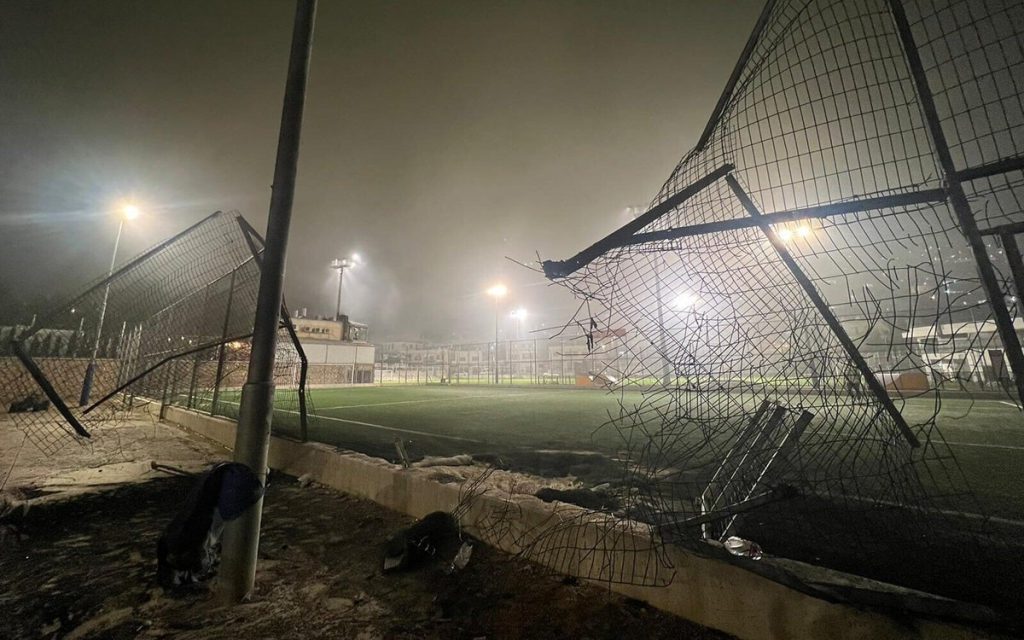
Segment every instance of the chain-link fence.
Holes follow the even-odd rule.
[[[935,420],[950,387],[968,395],[997,390],[1008,404],[1020,403],[1024,381],[1020,310],[1024,272],[1014,234],[1024,231],[1024,5],[1007,1],[770,0],[695,148],[680,161],[645,214],[567,260],[544,262],[543,271],[582,300],[572,325],[629,332],[621,375],[626,380],[661,378],[668,362],[670,384],[651,385],[639,401],[625,398],[606,426],[622,435],[634,503],[662,538],[699,552],[738,536],[759,541],[782,555],[946,595],[1019,610],[1023,574],[1019,525],[987,518]],[[906,411],[906,391],[933,399],[930,416]]]
[[[229,412],[244,378],[259,278],[263,242],[240,215],[217,212],[128,262],[75,297],[39,316],[33,326],[13,328],[0,359],[0,400],[29,441],[50,454],[71,443],[92,444],[110,432],[98,428],[124,419],[140,399]],[[298,434],[304,434],[305,364],[300,345],[284,312],[279,352],[282,409],[298,412]]]
[[[489,342],[418,346],[389,350],[388,345],[378,345],[374,379],[378,384],[483,384],[600,386],[619,383],[626,369],[626,351],[624,338],[619,334],[595,338],[582,336],[577,339],[549,339],[543,338]],[[643,380],[628,380],[629,384],[643,384]]]

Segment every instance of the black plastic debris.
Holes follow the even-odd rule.
[[[263,495],[264,488],[257,476],[243,463],[222,463],[199,475],[184,505],[165,530],[158,542],[157,552],[158,560],[157,579],[162,586],[171,587],[193,584],[209,579],[215,574],[220,554],[220,539],[225,522],[235,519]]]
[[[39,394],[33,393],[17,401],[10,403],[8,413],[24,413],[42,411],[48,410],[51,402]]]
[[[386,543],[382,567],[384,573],[412,569],[438,557],[457,556],[462,540],[457,520],[448,512],[438,511],[429,514],[409,527],[399,530]]]

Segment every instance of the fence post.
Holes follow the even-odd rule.
[[[128,362],[126,376],[134,370],[141,351],[142,327],[142,323],[139,323],[133,330],[129,345],[129,360]],[[129,385],[127,390],[129,394],[129,407],[134,405],[135,394],[134,385]],[[122,383],[119,380],[119,385]]]
[[[1019,400],[1024,403],[1024,354],[995,272],[962,185],[947,142],[919,52],[901,0],[889,0],[888,3],[901,41],[908,66],[916,88],[920,107],[943,174],[950,203],[956,215],[961,231],[967,240],[975,261],[977,270],[987,295],[988,302],[995,318],[1006,356],[1009,360]]]
[[[564,340],[563,340],[560,345],[559,349],[560,353],[560,373],[559,378],[560,384],[566,384],[565,379],[565,369],[564,365],[565,363]]]
[[[187,405],[187,409],[193,409],[194,405],[195,395],[197,388],[199,365],[203,351],[197,351],[193,360],[193,366],[189,386]],[[209,290],[211,285],[207,284],[204,290],[202,310],[197,316],[193,337],[198,345],[203,343],[200,337],[209,299]]]
[[[227,337],[232,307],[236,276],[238,267],[231,271],[229,283],[229,287],[225,313],[222,325],[222,330],[220,342],[218,350],[218,364],[215,372],[214,387],[211,400],[210,415],[215,415],[216,410],[219,397],[221,381],[223,373]]]
[[[164,376],[164,381],[163,390],[161,398],[161,405],[159,413],[159,416],[161,420],[165,418],[165,412],[167,404],[168,394],[168,390],[170,382],[170,376],[169,367],[170,363],[168,363],[163,366]]]
[[[1009,264],[1015,287],[1018,306],[1020,308],[1024,299],[1024,263],[1016,240],[1016,236],[1013,232],[1005,231],[999,235],[1004,248],[1004,252]]]
[[[173,366],[171,377],[171,388],[170,395],[168,400],[170,405],[175,405],[178,392],[178,369],[180,360],[176,357],[171,363]]]
[[[534,338],[533,343],[533,363],[532,367],[533,371],[533,384],[536,385],[538,384],[537,350],[537,340],[538,339]]]

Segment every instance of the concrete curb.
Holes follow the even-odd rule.
[[[675,548],[661,550],[673,570],[657,559],[641,525],[631,527],[587,515],[581,510],[547,504],[529,496],[511,501],[514,517],[509,514],[510,496],[483,494],[476,497],[462,523],[471,534],[508,553],[519,554],[563,573],[594,577],[604,568],[618,575],[628,566],[638,582],[649,584],[671,582],[665,586],[638,586],[597,581],[618,593],[695,622],[750,640],[919,638],[930,639],[1003,638],[980,630],[907,614],[899,617],[817,598],[731,564]],[[381,505],[417,518],[438,510],[450,510],[460,503],[460,485],[442,484],[431,479],[431,470],[404,469],[382,460],[317,443],[302,443],[274,436],[269,451],[269,466],[296,476],[306,475],[334,489],[374,501]],[[234,443],[236,423],[168,405],[164,419],[230,448]],[[612,525],[620,528],[609,536]]]

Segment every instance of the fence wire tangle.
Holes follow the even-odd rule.
[[[21,331],[6,345],[2,380],[3,400],[15,426],[25,431],[28,440],[49,454],[70,443],[91,444],[111,433],[106,427],[123,420],[139,398],[175,403],[212,410],[224,403],[237,402],[237,397],[221,398],[220,393],[236,396],[248,362],[248,341],[252,332],[263,242],[240,214],[217,212],[135,258],[73,298],[40,316],[33,327]],[[289,405],[303,413],[305,362],[286,313],[282,314],[281,366],[289,371],[279,378]]]
[[[944,392],[975,393],[995,387],[1008,402],[1019,402],[1024,381],[1020,310],[1024,271],[1015,234],[1024,231],[1024,97],[1024,5],[1014,2],[866,0],[769,0],[698,145],[678,163],[645,214],[570,259],[543,263],[544,272],[586,302],[571,323],[629,332],[626,378],[654,380],[639,403],[627,405],[604,426],[622,434],[635,505],[668,541],[697,550],[735,535],[755,540],[772,553],[1007,610],[1020,610],[1023,569],[1017,530],[985,518],[937,424]],[[902,411],[907,392],[934,398],[933,415],[911,420]]]

